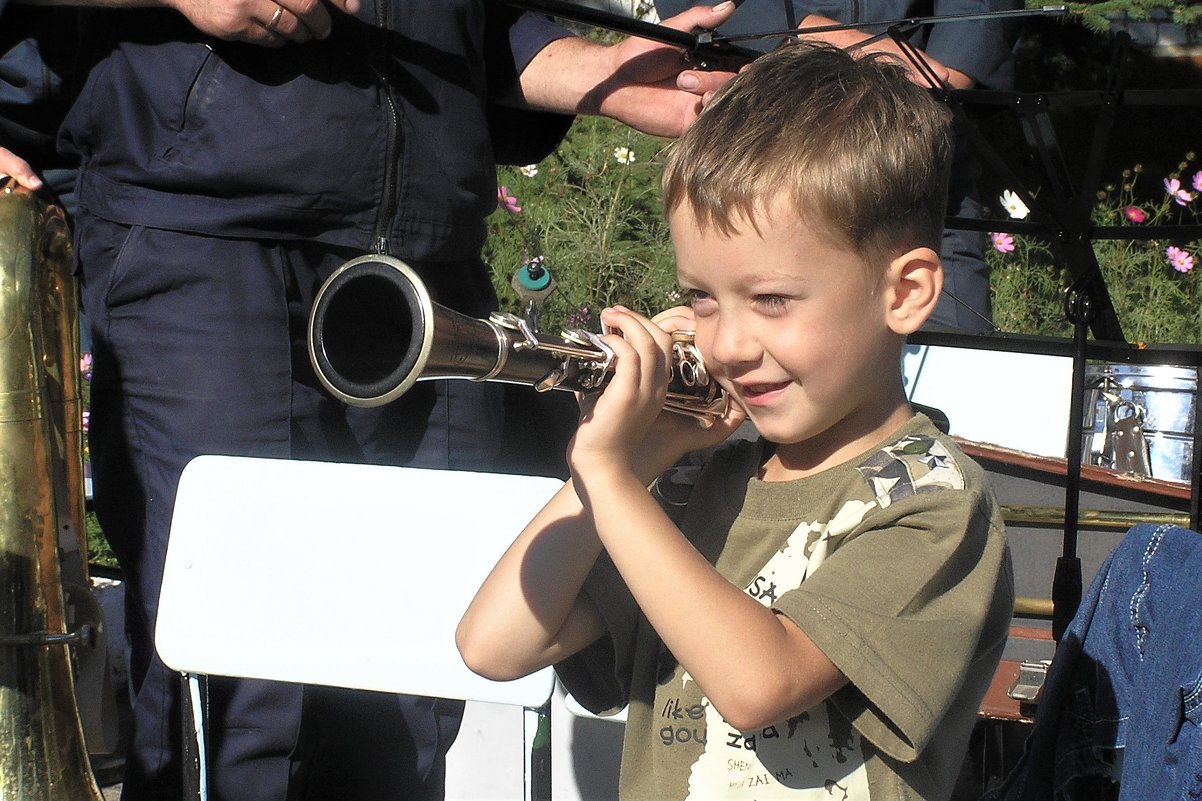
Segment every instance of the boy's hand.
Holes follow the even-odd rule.
[[[668,443],[671,457],[663,467],[664,470],[686,453],[714,446],[728,438],[746,419],[745,410],[736,403],[731,402],[724,418],[714,421],[707,429],[693,418],[666,411],[656,422],[645,441],[645,449],[650,451],[663,442]],[[695,332],[696,328],[694,312],[690,307],[680,306],[664,310],[652,318],[652,322],[670,334],[680,331]],[[711,374],[710,381],[715,380]]]
[[[705,429],[693,418],[663,409],[663,404],[671,375],[672,331],[692,330],[692,310],[682,307],[662,312],[654,321],[622,307],[602,311],[602,321],[612,333],[603,338],[616,354],[614,375],[602,392],[582,398],[581,426],[569,447],[568,460],[574,473],[592,468],[627,469],[637,474],[644,483],[649,483],[687,452],[712,446],[726,439],[742,422],[746,415],[735,403],[726,417]]]

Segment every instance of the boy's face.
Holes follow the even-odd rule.
[[[890,327],[891,278],[888,265],[866,263],[864,258],[814,233],[784,202],[759,219],[759,231],[747,223],[729,237],[711,226],[702,232],[687,204],[669,214],[680,284],[696,315],[696,341],[709,371],[744,408],[763,437],[778,444],[777,456],[786,463],[804,463],[815,471],[845,461],[875,444],[910,416],[900,378],[900,334]]]

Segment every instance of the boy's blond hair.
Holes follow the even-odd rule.
[[[950,113],[925,90],[910,81],[898,61],[880,56],[852,56],[832,46],[793,42],[756,60],[717,94],[690,129],[673,146],[662,178],[666,210],[672,211],[687,203],[699,226],[712,226],[729,235],[739,224],[756,222],[782,197],[815,231],[827,231],[835,241],[868,258],[890,258],[915,247],[939,248],[946,208],[947,185],[953,148]]]

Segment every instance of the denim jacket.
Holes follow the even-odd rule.
[[[1017,766],[1000,787],[985,796],[985,801],[1032,801],[1047,799],[1070,801],[1189,801],[1202,798],[1202,619],[1202,534],[1168,525],[1141,524],[1132,528],[1096,574],[1077,612],[1058,645],[1036,713],[1036,722]]]

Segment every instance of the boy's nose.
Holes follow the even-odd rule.
[[[714,361],[727,367],[754,361],[758,350],[746,324],[742,323],[733,316],[719,315],[712,331],[712,338],[709,344],[709,357]]]

